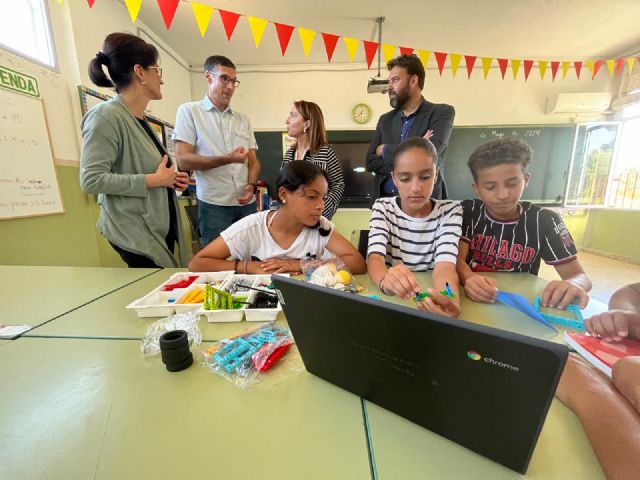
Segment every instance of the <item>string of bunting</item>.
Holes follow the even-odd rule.
[[[579,79],[584,66],[588,69],[590,76],[593,80],[605,64],[610,76],[619,76],[626,64],[630,75],[635,61],[640,62],[640,57],[633,57],[601,60],[569,61],[527,60],[476,56],[426,50],[369,41],[320,31],[328,61],[331,61],[340,38],[342,38],[350,62],[354,61],[358,48],[362,44],[367,65],[370,70],[379,46],[385,62],[396,56],[396,49],[401,54],[416,53],[426,69],[432,53],[435,60],[438,72],[442,76],[448,58],[451,71],[454,78],[463,57],[467,75],[469,79],[479,58],[485,81],[495,60],[497,64],[502,78],[504,80],[510,62],[513,79],[517,78],[521,65],[526,83],[535,64],[543,81],[549,68],[551,77],[554,82],[560,71],[564,81],[570,69],[575,70],[575,75]],[[245,17],[249,25],[256,49],[260,45],[268,22],[274,25],[282,55],[286,54],[293,32],[297,30],[304,54],[307,59],[317,34],[316,30],[291,25],[216,8],[205,4],[180,0],[156,0],[167,30],[171,27],[179,3],[190,3],[200,34],[204,38],[212,18],[214,11],[218,11],[228,42],[232,38],[240,17]],[[135,23],[143,0],[124,0],[133,24]],[[95,0],[86,0],[90,8],[94,7]],[[56,0],[60,5],[63,0]]]

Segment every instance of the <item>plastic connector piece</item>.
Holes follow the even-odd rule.
[[[541,306],[541,297],[535,296],[533,306],[534,310],[548,321],[560,325],[578,330],[585,331],[583,315],[578,304],[569,304],[564,310],[573,314],[576,318],[569,318],[540,311]]]

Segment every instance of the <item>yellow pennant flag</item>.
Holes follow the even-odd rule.
[[[595,61],[589,60],[585,62],[590,73],[591,78],[595,77],[594,76]]]
[[[459,54],[450,53],[449,56],[450,57],[451,69],[453,77],[455,77],[457,72],[458,67],[462,56],[463,55]]]
[[[633,70],[634,62],[635,58],[633,57],[629,58],[627,58],[628,72],[629,75],[631,75]]]
[[[191,4],[193,12],[195,17],[202,37],[204,37],[214,9],[210,6],[193,2]]]
[[[396,46],[382,43],[382,52],[384,60],[385,63],[392,59],[394,57]]]
[[[563,61],[562,64],[563,80],[564,80],[571,65],[571,62],[569,61]]]
[[[489,57],[482,57],[482,66],[484,77],[485,81],[486,80],[490,69],[493,58]]]
[[[518,73],[519,67],[521,63],[521,60],[517,59],[511,59],[511,65],[514,81],[516,78]]]
[[[250,16],[247,16],[250,28],[256,48],[258,48],[264,33],[268,20]]]
[[[354,38],[348,37],[343,37],[344,42],[346,46],[350,61],[351,62],[353,62],[354,57],[359,44],[359,40]]]
[[[141,6],[142,0],[125,0],[125,3],[131,18],[132,22],[135,23]]]
[[[541,80],[544,80],[548,64],[548,61],[544,61],[540,60],[538,62],[539,71]]]
[[[62,3],[62,0],[57,0],[59,5],[60,4]]]
[[[317,31],[299,27],[297,27],[300,38],[303,48],[305,56],[307,59],[309,54],[311,46],[314,40]]]
[[[418,49],[417,54],[418,52],[418,56],[422,63],[426,71],[431,51],[430,53],[430,51]]]
[[[606,60],[606,62],[607,68],[610,74],[610,76],[614,76],[615,60]]]

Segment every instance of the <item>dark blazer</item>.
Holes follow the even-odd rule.
[[[434,145],[438,154],[439,176],[435,185],[432,198],[439,199],[447,199],[446,188],[444,181],[444,165],[446,152],[452,129],[456,110],[451,105],[430,103],[423,98],[423,102],[418,109],[416,117],[408,133],[408,138],[423,136],[429,130],[433,130],[434,133],[430,140]],[[394,109],[380,117],[376,129],[374,136],[367,152],[366,165],[368,171],[375,173],[374,188],[372,193],[371,204],[380,196],[381,183],[390,176],[393,163],[393,156],[399,142],[402,130],[401,109]],[[376,155],[375,151],[379,144],[385,144],[383,156]]]

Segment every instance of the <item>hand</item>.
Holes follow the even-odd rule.
[[[154,188],[161,187],[174,188],[174,184],[176,180],[177,174],[173,166],[166,167],[168,160],[168,156],[164,155],[162,159],[159,163],[155,173],[145,175],[145,181],[148,188]]]
[[[399,264],[388,269],[381,286],[385,292],[393,294],[405,299],[415,298],[417,292],[420,292],[420,287],[413,273],[405,265]]]
[[[595,390],[612,390],[612,385],[608,378],[607,378],[578,355],[572,352],[568,357],[565,367],[556,391],[556,395],[560,401],[573,410],[575,409],[574,402],[581,397],[587,396]]]
[[[236,163],[244,163],[248,156],[249,151],[243,147],[237,147],[231,152],[227,155],[229,164]]]
[[[478,302],[491,303],[495,302],[497,293],[497,282],[493,279],[478,274],[474,274],[466,279],[464,286],[465,293],[468,298],[474,301]]]
[[[298,275],[301,273],[300,260],[293,259],[273,258],[264,260],[260,265],[260,268],[266,273],[289,273],[293,275]]]
[[[542,298],[542,305],[545,307],[564,309],[571,303],[577,299],[579,306],[583,309],[587,306],[589,299],[587,292],[581,287],[566,280],[554,280],[549,283],[544,290]]]
[[[432,138],[434,134],[433,130],[427,130],[423,137],[426,140],[430,140],[431,136]]]
[[[602,338],[608,341],[619,341],[627,337],[640,339],[640,313],[620,310],[612,310],[595,315],[585,320],[585,328],[589,334]]]
[[[176,179],[175,177],[173,188],[176,190],[183,191],[187,189],[189,184],[189,176],[188,172],[184,172],[178,171],[176,174]]]
[[[431,288],[426,290],[430,295],[430,297],[426,297],[417,303],[417,308],[423,311],[427,311],[451,317],[458,317],[461,311],[459,303],[456,300],[442,294],[436,290]]]
[[[379,145],[378,145],[375,152],[377,156],[382,156],[385,144],[381,144]]]
[[[249,203],[254,196],[255,194],[255,190],[253,185],[249,184],[247,184],[244,188],[243,192],[245,193],[241,196],[237,198],[237,200],[240,205],[245,205]]]

